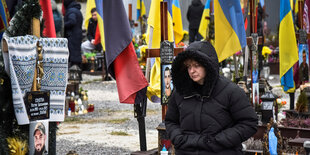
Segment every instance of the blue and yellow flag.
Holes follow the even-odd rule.
[[[199,32],[202,37],[203,35],[203,37],[205,40],[208,35],[209,33],[210,15],[210,4],[211,0],[207,0],[205,6],[202,16],[199,28]]]
[[[293,70],[292,68],[294,64],[298,61],[298,49],[296,41],[292,11],[291,10],[290,0],[281,0],[280,3],[280,17],[279,38],[279,54],[280,68],[279,75],[281,80],[281,84],[285,92],[293,92],[295,91],[295,87],[293,77]]]
[[[239,51],[244,47],[246,46],[246,36],[243,19],[243,16],[239,0],[232,0],[228,1],[224,0],[214,0],[214,4],[215,32],[215,48],[218,55],[219,63],[235,53]]]
[[[151,48],[160,48],[161,36],[161,29],[160,6],[160,2],[163,0],[152,0],[148,18],[148,25],[147,32],[146,41],[148,45],[151,43]],[[172,42],[173,42],[174,38],[173,37],[173,26],[171,14],[172,13],[172,3],[169,3],[169,0],[168,2],[168,40]],[[152,34],[152,35],[150,39],[150,34]],[[171,9],[169,9],[169,5],[170,7]]]
[[[1,0],[0,9],[0,16],[1,14],[0,19],[0,39],[1,39],[4,32],[9,25],[9,18],[10,20],[9,12],[7,7],[6,2],[5,0]]]
[[[183,29],[182,20],[181,10],[180,7],[179,0],[173,0],[172,11],[173,23],[174,29],[173,27],[174,33],[175,43],[178,44],[183,38],[184,33]]]
[[[146,15],[146,11],[144,1],[142,0],[137,0],[137,6],[136,4],[137,12],[137,20],[141,20],[142,16],[145,15]]]
[[[103,14],[103,1],[101,0],[95,0],[95,4],[97,11],[97,18],[98,22],[97,23],[99,28],[100,34],[100,41],[103,49],[105,52],[105,42],[104,29]]]

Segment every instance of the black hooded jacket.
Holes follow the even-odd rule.
[[[68,40],[68,46],[70,54],[69,57],[69,61],[72,62],[77,63],[81,63],[82,61],[81,52],[82,34],[82,26],[83,18],[82,14],[80,10],[81,9],[81,5],[73,0],[65,0],[64,2],[65,10],[66,8],[64,19],[65,36]]]
[[[189,22],[189,29],[198,29],[199,27],[202,15],[203,14],[204,6],[200,0],[193,0],[191,5],[189,7],[187,13],[187,19]]]
[[[216,154],[230,155],[237,154],[242,154],[241,149],[241,143],[251,137],[257,130],[257,116],[253,108],[250,104],[243,90],[226,78],[219,75],[219,65],[217,55],[215,49],[209,42],[194,42],[183,52],[178,55],[174,61],[172,67],[172,79],[175,89],[168,103],[168,109],[165,120],[166,130],[170,139],[175,147],[176,155],[189,154],[199,154],[203,155]],[[184,64],[184,60],[189,59],[193,59],[206,68],[206,74],[203,86],[199,86],[189,77],[187,69]]]

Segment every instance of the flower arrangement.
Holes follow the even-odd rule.
[[[278,46],[277,48],[274,48],[274,47],[270,45],[269,47],[265,46],[263,47],[262,54],[264,57],[265,62],[267,60],[268,63],[278,63],[279,61],[279,50]]]

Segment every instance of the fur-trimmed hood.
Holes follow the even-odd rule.
[[[179,54],[177,56],[173,62],[172,67],[172,80],[176,90],[178,93],[184,96],[187,96],[199,93],[204,96],[210,96],[211,93],[216,82],[219,77],[219,67],[218,58],[215,50],[211,43],[204,41],[198,41],[190,44],[186,50]],[[203,65],[206,70],[206,76],[204,82],[203,89],[202,87],[202,92],[197,92],[195,85],[198,85],[189,77],[187,69],[183,62],[190,58],[193,59],[202,65]]]

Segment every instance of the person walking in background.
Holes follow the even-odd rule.
[[[65,38],[69,39],[68,40],[69,56],[69,66],[77,65],[80,67],[82,61],[81,52],[82,32],[82,26],[83,18],[82,14],[80,10],[81,9],[81,5],[74,0],[64,0],[65,13],[64,18]]]
[[[257,116],[244,91],[238,86],[229,80],[219,74],[219,67],[218,58],[215,50],[211,43],[204,41],[198,42],[194,42],[183,52],[177,55],[172,65],[172,79],[174,86],[174,90],[168,102],[168,109],[166,115],[165,122],[167,134],[169,138],[174,145],[176,154],[217,155],[242,155],[242,147],[241,143],[249,138],[257,132]]]
[[[204,8],[204,6],[201,1],[202,0],[192,0],[192,2],[188,9],[187,14],[187,19],[189,22],[189,44],[195,41],[198,41],[202,39],[202,37],[199,33],[198,31]]]

